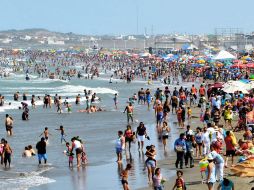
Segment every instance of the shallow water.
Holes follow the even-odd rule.
[[[116,158],[114,146],[118,130],[125,130],[126,126],[126,115],[122,113],[126,104],[127,99],[135,93],[142,87],[147,88],[155,88],[159,87],[163,88],[162,84],[158,82],[148,86],[145,81],[138,81],[128,84],[119,80],[115,80],[113,84],[108,83],[108,76],[92,80],[78,80],[74,79],[69,82],[65,81],[45,79],[38,78],[35,76],[29,81],[25,81],[24,75],[13,75],[5,80],[0,78],[0,91],[6,98],[6,102],[12,102],[11,106],[0,107],[0,120],[4,123],[5,112],[11,114],[14,119],[14,137],[6,137],[4,125],[0,131],[0,137],[7,138],[14,151],[12,166],[10,170],[0,170],[0,178],[8,179],[0,182],[0,188],[11,189],[54,189],[58,188],[65,189],[84,189],[88,190],[113,189],[121,189],[119,171],[126,166],[126,160],[131,161],[133,168],[130,173],[129,182],[131,189],[136,189],[142,187],[147,186],[147,173],[143,170],[145,157],[143,153],[137,150],[137,144],[132,144],[131,159],[129,153],[123,155],[124,158],[123,165],[115,163]],[[17,109],[21,103],[12,101],[13,93],[18,91],[22,94],[24,92],[28,93],[30,99],[31,95],[42,96],[49,93],[52,97],[56,93],[64,97],[69,96],[69,102],[74,102],[75,96],[79,93],[83,96],[83,89],[91,90],[97,93],[102,100],[98,105],[106,109],[108,111],[89,114],[85,113],[77,113],[77,110],[86,109],[84,104],[77,106],[72,103],[73,109],[73,113],[69,114],[57,114],[54,105],[52,109],[43,109],[41,106],[34,110],[30,109],[30,121],[21,121],[21,115],[22,111]],[[64,126],[67,135],[66,139],[69,141],[73,136],[79,135],[85,142],[85,146],[88,157],[89,163],[87,167],[73,170],[69,169],[67,157],[62,153],[65,149],[64,144],[60,144],[60,136],[59,131],[53,130],[60,127],[60,124]],[[147,145],[154,144],[158,152],[157,159],[164,159],[170,156],[164,154],[162,143],[158,139],[156,132],[154,115],[153,111],[147,111],[147,107],[142,105],[135,105],[134,119],[145,123],[151,140],[145,142],[145,146]],[[48,127],[51,134],[47,151],[49,165],[38,169],[38,163],[36,158],[25,159],[21,157],[24,147],[30,144],[34,146],[40,139],[39,135],[43,132],[44,127]],[[178,135],[177,131],[173,126],[173,121],[176,121],[175,116],[170,116],[170,126],[172,130],[168,145],[168,152],[172,151],[173,142]],[[115,110],[113,104],[114,93],[119,93],[119,110]],[[162,170],[163,175],[168,178],[173,174],[169,171]],[[136,122],[131,126],[135,130],[138,123]]]

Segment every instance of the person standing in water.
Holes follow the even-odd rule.
[[[62,125],[61,125],[59,129],[55,129],[55,130],[59,130],[61,134],[61,145],[63,141],[66,143],[66,141],[64,137],[66,136],[65,131]]]
[[[113,101],[114,100],[115,109],[118,109],[117,104],[118,104],[117,93],[114,95]]]
[[[121,172],[122,181],[121,179],[121,181],[123,186],[123,190],[130,190],[128,184],[128,177],[129,171],[132,167],[131,164],[127,164],[126,169]]]
[[[43,137],[42,136],[41,141],[40,141],[36,144],[37,154],[38,152],[38,157],[39,165],[41,164],[41,160],[44,159],[44,162],[46,165],[47,161],[46,146],[45,138]]]
[[[125,113],[127,110],[127,119],[128,125],[129,123],[130,118],[133,124],[133,113],[134,109],[131,102],[130,104],[129,102],[129,105],[127,105],[123,113]]]
[[[44,134],[45,141],[47,142],[49,138],[49,135],[51,135],[48,130],[48,126],[47,128],[46,126],[44,131],[39,137],[43,135]]]
[[[60,95],[57,100],[57,114],[59,112],[61,115],[62,111],[62,99]]]
[[[6,140],[4,142],[3,153],[4,151],[4,164],[6,169],[7,165],[7,161],[10,169],[11,160],[12,150],[10,146]]]
[[[122,131],[118,131],[118,138],[117,138],[115,146],[116,150],[117,158],[117,162],[122,162],[122,151],[124,150],[125,146],[125,136],[124,138],[123,133]]]
[[[7,134],[7,135],[12,136],[13,134],[13,121],[12,117],[7,114],[6,115],[5,123]]]

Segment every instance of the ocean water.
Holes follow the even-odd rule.
[[[7,139],[14,151],[12,159],[11,169],[0,169],[0,178],[5,179],[0,181],[0,189],[48,189],[48,190],[60,188],[64,190],[71,189],[101,190],[108,189],[108,190],[121,189],[119,172],[126,166],[126,160],[131,161],[133,168],[130,173],[129,183],[132,190],[142,187],[147,186],[147,173],[143,170],[145,157],[144,153],[137,151],[137,144],[132,144],[131,156],[128,152],[123,154],[124,159],[123,164],[117,164],[114,146],[118,130],[125,130],[126,126],[126,114],[123,113],[127,100],[142,87],[145,88],[155,89],[158,87],[165,88],[160,82],[155,82],[151,85],[147,85],[145,81],[139,80],[135,81],[130,84],[120,80],[115,79],[111,85],[109,82],[109,75],[103,75],[99,78],[93,80],[75,79],[68,81],[43,79],[31,74],[31,81],[25,81],[25,75],[21,74],[14,74],[6,79],[0,79],[0,93],[5,96],[5,102],[12,104],[0,108],[0,120],[2,123],[0,130],[0,136]],[[63,101],[68,96],[68,102],[71,102],[73,110],[71,114],[65,113],[61,114],[57,114],[54,106],[50,109],[42,109],[42,101],[36,101],[37,107],[34,111],[31,107],[30,110],[30,121],[21,121],[22,111],[17,109],[21,104],[22,95],[19,102],[13,102],[13,93],[17,91],[28,94],[28,104],[30,104],[31,95],[42,96],[47,93],[53,96],[57,94],[63,97]],[[74,136],[79,136],[85,141],[85,146],[88,157],[88,165],[84,168],[77,169],[76,167],[69,169],[68,164],[68,158],[62,153],[66,149],[65,145],[60,143],[60,132],[55,130],[62,124],[64,127],[67,135],[66,140],[69,141]],[[151,140],[145,142],[145,145],[155,144],[157,151],[157,159],[167,159],[171,154],[164,154],[162,143],[158,139],[155,126],[155,119],[153,110],[147,111],[147,106],[135,104],[134,115],[136,122],[132,125],[132,129],[136,130],[139,120],[144,122]],[[48,159],[48,164],[43,167],[38,167],[38,162],[36,157],[30,158],[22,158],[21,155],[25,146],[30,144],[34,147],[40,139],[39,135],[42,133],[45,127],[49,128],[50,135],[47,149]],[[102,100],[95,105],[105,108],[107,111],[89,114],[76,112],[81,109],[85,109],[84,96],[83,89],[90,90],[96,93]],[[14,117],[14,137],[7,137],[4,125],[4,120],[6,112]],[[178,133],[173,124],[176,120],[175,116],[170,116],[170,126],[172,130],[168,145],[168,153],[173,147],[172,142],[177,138]],[[119,93],[119,110],[114,110],[113,99],[115,93]],[[79,106],[74,105],[75,97],[78,93],[82,95],[82,102]],[[162,170],[164,176],[168,178],[173,175],[172,171],[166,171]],[[190,86],[190,84],[183,84],[185,87]]]

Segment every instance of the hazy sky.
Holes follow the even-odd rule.
[[[241,28],[246,32],[254,31],[254,13],[253,15],[254,0],[197,0],[1,0],[0,23],[0,30],[34,28],[45,28],[53,31],[68,32],[73,32],[83,34],[137,34],[135,33],[144,34],[145,28],[147,28],[147,33],[151,35],[152,27],[155,34],[178,32],[183,33],[214,33],[214,28],[219,27],[234,27]]]

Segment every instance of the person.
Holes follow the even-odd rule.
[[[233,139],[231,138],[230,131],[227,131],[226,134],[226,138],[225,136],[224,141],[226,145],[226,154],[225,167],[227,168],[228,159],[231,155],[232,161],[232,166],[234,162],[235,151],[236,152],[235,146],[233,142]]]
[[[6,115],[5,123],[7,134],[7,135],[12,136],[13,134],[13,121],[12,117],[7,114]]]
[[[47,142],[49,138],[49,135],[51,135],[48,130],[48,127],[45,127],[44,132],[38,137],[42,137],[40,136],[44,135],[45,142]]]
[[[71,151],[68,155],[69,167],[73,167],[74,153],[72,152]]]
[[[41,160],[43,159],[45,164],[47,163],[47,159],[46,148],[46,144],[45,139],[43,136],[40,141],[36,144],[36,146],[38,157],[39,165],[41,164]]]
[[[31,104],[33,109],[37,108],[36,107],[36,105],[35,102],[36,104],[35,95],[32,95]]]
[[[77,161],[77,167],[80,167],[81,165],[81,153],[83,152],[83,148],[82,141],[77,137],[73,137],[71,140],[72,144],[71,148],[71,152],[73,152],[75,149]]]
[[[164,152],[166,149],[167,140],[169,136],[170,128],[168,127],[168,123],[165,121],[164,120],[161,131],[162,133],[162,141],[164,148]]]
[[[114,95],[113,101],[114,100],[115,109],[118,109],[117,104],[118,104],[117,93]]]
[[[32,156],[35,156],[36,155],[34,150],[32,146],[33,145],[28,145],[28,149],[31,153]]]
[[[142,151],[143,149],[145,137],[147,136],[146,130],[146,127],[145,127],[143,122],[140,122],[139,126],[137,128],[136,135],[138,142],[138,148],[140,151],[140,147]]]
[[[229,106],[226,106],[224,112],[225,127],[230,126],[231,128],[232,129],[233,129],[232,125],[233,113]]]
[[[222,180],[218,186],[217,190],[235,190],[234,185],[234,183],[230,180],[226,178],[223,178],[223,182]]]
[[[194,133],[190,126],[191,125],[187,125],[187,129],[185,133],[186,137],[188,135],[194,135]]]
[[[183,163],[184,155],[186,151],[186,147],[185,134],[183,133],[181,133],[179,138],[175,140],[174,147],[174,149],[177,155],[177,158],[175,164],[175,166],[177,169],[180,162],[180,166],[181,170],[183,167]]]
[[[170,108],[168,99],[166,99],[165,103],[163,105],[163,117],[164,121],[167,121],[168,117],[168,115],[170,112]]]
[[[63,126],[61,125],[59,129],[55,129],[55,130],[59,130],[61,135],[61,145],[63,141],[66,143],[65,136],[66,136],[65,131]]]
[[[153,184],[154,190],[162,190],[163,188],[163,184],[165,181],[163,178],[162,173],[161,175],[161,170],[160,168],[156,168],[154,173],[153,180]]]
[[[131,164],[127,164],[125,170],[122,171],[121,174],[122,179],[121,182],[124,190],[130,190],[128,184],[128,175],[129,171],[132,167]]]
[[[183,124],[182,119],[182,108],[180,107],[178,107],[176,111],[178,123],[178,126],[181,128],[183,128],[182,122]]]
[[[79,105],[80,103],[81,97],[79,93],[76,97],[76,102],[75,100],[76,105]]]
[[[160,102],[159,102],[156,107],[156,115],[157,113],[156,118],[157,128],[160,128],[162,122],[163,116],[163,107]]]
[[[151,93],[149,89],[147,89],[145,93],[146,93],[146,98],[145,99],[147,103],[148,109],[149,111],[150,109],[150,105],[152,100]]]
[[[210,148],[211,150],[210,155],[213,157],[216,170],[216,176],[217,180],[221,182],[223,180],[224,170],[224,160],[222,156],[217,152],[216,153],[215,148],[212,144]]]
[[[131,131],[131,126],[129,125],[127,125],[127,128],[124,133],[125,141],[126,145],[127,143],[128,143],[129,152],[130,152],[131,146],[131,142],[133,142],[133,135],[134,137],[132,130]],[[125,148],[126,146],[125,144]]]
[[[156,166],[156,158],[155,160],[156,153],[155,146],[153,145],[150,146],[149,147],[148,145],[147,150],[145,154],[147,157],[146,162],[145,160],[146,167],[148,171],[148,177],[149,183],[151,182],[153,175],[154,177],[154,173]]]
[[[186,142],[186,152],[184,156],[185,158],[185,167],[188,168],[188,163],[190,158],[190,168],[194,167],[193,151],[194,146],[193,145],[192,139],[192,135],[187,135]]]
[[[11,156],[13,151],[12,150],[10,146],[6,140],[4,142],[3,153],[4,151],[4,161],[5,169],[7,166],[7,162],[8,164],[10,169],[11,160]]]
[[[186,190],[186,186],[184,180],[182,176],[183,176],[183,172],[179,170],[176,172],[177,178],[175,182],[175,184],[172,190],[176,190],[174,189],[179,190]]]
[[[117,158],[117,162],[122,162],[122,151],[124,150],[125,146],[125,139],[123,135],[123,132],[122,131],[118,131],[118,138],[117,138],[115,146],[116,150]]]
[[[192,111],[190,107],[187,107],[187,116],[189,122],[190,120],[192,115]]]
[[[207,130],[207,126],[204,126],[202,136],[202,142],[203,152],[203,156],[205,156],[210,152],[211,136],[210,132]]]
[[[130,118],[133,124],[133,113],[134,109],[131,102],[130,104],[129,102],[129,105],[127,105],[123,113],[125,113],[127,110],[127,121],[128,125],[129,123]]]
[[[199,127],[196,128],[195,140],[197,145],[196,148],[196,156],[197,158],[201,158],[202,154],[202,135],[201,128]]]
[[[25,147],[25,149],[23,153],[22,152],[22,157],[32,157],[32,155],[28,148],[29,147]]]
[[[178,101],[177,95],[176,97],[174,94],[173,92],[173,96],[172,96],[170,101],[172,108],[172,114],[174,109],[175,109],[175,113],[177,113],[177,109]]]
[[[214,160],[213,156],[209,153],[207,158],[208,164],[208,165],[205,172],[206,174],[206,180],[208,188],[208,190],[213,190],[214,185],[216,182],[216,175],[215,177],[216,173],[215,175],[216,172],[215,167]]]
[[[22,114],[22,120],[25,121],[29,120],[29,114],[28,109],[25,109]]]
[[[60,95],[57,100],[57,113],[60,113],[61,115],[62,111],[62,99]]]
[[[4,161],[4,145],[5,139],[3,138],[1,139],[0,148],[0,153],[1,161],[1,165],[3,165]]]

